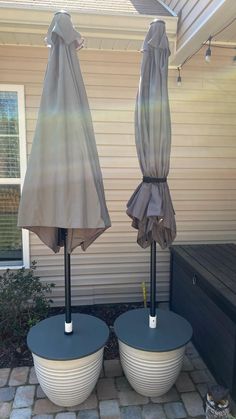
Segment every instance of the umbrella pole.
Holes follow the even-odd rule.
[[[73,330],[71,316],[71,272],[70,259],[70,255],[68,252],[68,232],[66,228],[64,231],[64,265],[65,287],[65,334],[69,334],[73,333]]]
[[[151,244],[150,259],[150,308],[149,323],[149,327],[152,328],[156,328],[156,243],[154,240]]]

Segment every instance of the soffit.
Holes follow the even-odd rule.
[[[92,49],[124,50],[131,51],[140,50],[142,43],[150,23],[153,19],[159,18],[165,21],[167,33],[170,43],[170,49],[174,52],[177,27],[177,17],[172,16],[167,10],[165,16],[155,14],[154,11],[163,13],[163,9],[161,9],[159,3],[155,0],[148,0],[149,8],[153,2],[159,6],[148,15],[143,12],[151,12],[147,6],[143,7],[142,11],[137,9],[139,4],[143,3],[143,0],[120,0],[124,8],[124,3],[129,3],[130,7],[129,12],[123,13],[122,9],[114,13],[114,5],[112,10],[107,8],[106,13],[102,14],[101,9],[99,14],[92,8],[92,4],[100,2],[101,5],[106,0],[101,0],[97,1],[93,0],[87,1],[87,9],[79,9],[72,10],[76,1],[55,1],[51,2],[26,0],[15,2],[0,2],[0,44],[11,45],[20,45],[43,46],[48,27],[52,19],[53,13],[60,8],[60,3],[71,13],[73,22],[76,28],[85,39],[85,48]],[[17,3],[17,7],[3,7],[7,4],[12,6]],[[85,1],[81,0],[78,2],[81,6]],[[30,8],[31,3],[38,5]],[[43,6],[43,2],[47,3],[47,6]],[[70,3],[70,7],[64,6]],[[90,9],[88,11],[88,5],[90,5]],[[110,3],[115,4],[114,0]]]

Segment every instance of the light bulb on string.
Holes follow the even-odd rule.
[[[211,43],[212,37],[210,36],[208,40],[209,42],[209,44],[205,54],[205,58],[206,62],[209,62],[207,63],[211,62]]]
[[[187,56],[183,62],[179,64],[178,68],[177,66],[178,76],[176,82],[177,80],[177,85],[181,87],[182,81],[181,72],[184,65],[188,62],[205,46],[207,46],[207,49],[205,53],[205,59],[208,64],[211,60],[212,53],[211,49],[211,45],[212,39],[216,37],[227,28],[234,22],[236,21],[236,17],[234,17],[227,25],[217,32],[212,35],[210,35],[208,39],[200,45],[198,49],[194,51],[191,55]],[[215,42],[214,47],[217,48],[224,48],[233,49],[235,50],[235,54],[232,58],[232,64],[236,66],[236,47],[228,47],[220,45],[217,45]]]
[[[181,86],[182,82],[181,73],[181,68],[179,67],[177,67],[178,72],[177,83],[178,86]]]

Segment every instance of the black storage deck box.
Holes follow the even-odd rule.
[[[216,379],[218,383],[222,384],[229,388],[234,399],[236,399],[236,245],[232,244],[212,244],[207,245],[193,245],[171,246],[171,309],[186,318],[191,324],[193,328],[193,341],[200,354]]]

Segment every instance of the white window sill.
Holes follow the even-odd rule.
[[[0,266],[0,271],[4,271],[8,269],[13,270],[18,270],[26,267],[23,265],[10,265],[8,266]]]

